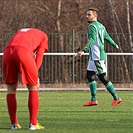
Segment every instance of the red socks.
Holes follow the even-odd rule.
[[[29,91],[28,107],[29,108],[30,118],[30,123],[34,125],[36,125],[36,120],[38,116],[39,101],[38,92],[38,90],[32,90],[34,91]]]
[[[7,94],[6,100],[7,100],[8,113],[9,113],[11,124],[15,124],[14,123],[18,124],[17,115],[16,117],[17,106],[16,95],[14,94]]]
[[[36,120],[38,116],[39,100],[38,94],[38,90],[32,90],[34,91],[29,91],[28,107],[29,108],[30,118],[30,123],[34,125],[36,125]],[[6,100],[7,100],[8,113],[9,113],[11,124],[15,124],[14,123],[18,124],[18,120],[16,114],[17,110],[17,106],[16,95],[14,94],[7,94]]]

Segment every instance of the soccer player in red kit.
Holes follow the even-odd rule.
[[[17,129],[21,128],[21,127],[18,122],[17,115],[16,117],[17,107],[16,93],[18,81],[18,75],[20,74],[22,82],[22,84],[26,84],[29,91],[28,102],[28,107],[29,111],[30,119],[29,129],[32,130],[40,129],[44,129],[44,127],[40,125],[37,121],[38,112],[39,106],[39,101],[38,92],[39,84],[38,71],[42,63],[43,57],[44,52],[48,51],[48,38],[47,34],[40,30],[35,28],[27,28],[23,29],[20,29],[11,39],[7,45],[4,49],[3,62],[3,67],[5,80],[5,84],[7,84],[7,98],[6,96],[8,110],[12,126],[11,129]]]

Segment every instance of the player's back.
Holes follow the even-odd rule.
[[[26,28],[24,29],[20,29],[11,39],[7,45],[6,48],[12,46],[18,46],[23,47],[33,52],[39,45],[43,45],[41,46],[44,47],[46,46],[42,46],[46,44],[44,44],[45,40],[47,44],[47,39],[48,39],[46,34],[42,31],[34,28]]]
[[[94,60],[105,60],[105,56],[104,45],[104,41],[105,31],[106,31],[104,26],[99,22],[97,21],[95,21],[89,25],[91,25],[91,27],[95,28],[95,32],[96,32],[94,36],[96,37],[96,38],[92,46],[91,47],[91,51],[90,49],[91,52],[91,56],[92,54],[91,59]]]
[[[104,44],[104,39],[106,30],[104,26],[104,25],[97,21],[93,22],[95,23],[92,23],[95,28],[96,28],[97,34],[97,38],[100,43]]]

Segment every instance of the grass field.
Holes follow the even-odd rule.
[[[112,98],[106,91],[98,91],[97,94],[97,98],[99,103],[98,106],[88,107],[83,107],[84,103],[90,100],[90,96],[89,92],[85,91],[50,91],[52,92],[47,91],[47,92],[39,92],[40,98],[39,121],[42,125],[44,125],[46,129],[44,130],[36,130],[35,132],[38,133],[42,132],[45,133],[133,133],[133,96],[132,91],[117,91],[119,95],[122,99],[123,101],[118,106],[114,107],[111,106]],[[11,132],[26,133],[33,132],[35,131],[31,131],[27,130],[29,121],[29,118],[27,106],[27,99],[28,93],[26,92],[19,92],[17,93],[18,105],[18,114],[19,122],[23,128],[21,130],[17,130],[13,131],[10,128],[10,123],[7,111],[6,104],[6,99],[5,101],[6,93],[4,92],[0,92],[0,133],[13,133]]]

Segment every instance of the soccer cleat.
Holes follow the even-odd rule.
[[[97,100],[93,101],[92,100],[84,104],[84,106],[93,106],[98,104],[98,101]]]
[[[29,124],[29,130],[36,130],[41,129],[45,129],[45,127],[40,125],[37,121],[37,124],[35,125]]]
[[[113,100],[112,102],[112,106],[116,106],[118,104],[122,101],[121,98],[116,99],[118,100]]]
[[[12,124],[12,125],[11,129],[16,130],[17,129],[21,129],[22,127],[18,124]]]

